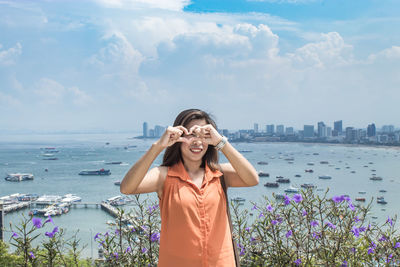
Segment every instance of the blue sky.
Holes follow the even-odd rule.
[[[0,1],[0,114],[0,132],[32,130],[37,131],[70,131],[103,130],[129,131],[140,130],[143,121],[148,121],[151,127],[155,124],[170,125],[180,110],[195,107],[211,112],[216,118],[219,127],[232,129],[249,128],[257,121],[261,126],[272,123],[301,128],[303,124],[315,124],[321,120],[330,126],[334,120],[342,119],[345,126],[364,127],[374,121],[378,127],[388,123],[399,127],[400,101],[400,3],[396,0],[381,1],[369,0],[286,0],[242,1],[128,0],[89,0],[77,2],[48,0],[44,1]]]

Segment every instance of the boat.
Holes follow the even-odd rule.
[[[281,178],[285,178],[282,176],[276,176],[277,179]]]
[[[266,187],[271,187],[275,188],[279,187],[279,184],[276,182],[268,182],[263,185]]]
[[[256,163],[259,165],[268,165],[268,162],[264,161],[260,161]]]
[[[313,153],[313,155],[319,155],[319,153]]]
[[[296,174],[295,177],[301,177],[301,175],[300,174]]]
[[[307,188],[305,189],[311,188],[315,188],[316,186],[314,184],[310,183],[305,183],[300,186],[303,188]]]
[[[284,192],[289,193],[298,193],[299,191],[299,189],[294,187],[289,187],[289,188],[284,190]]]
[[[17,197],[18,201],[33,201],[39,198],[39,195],[37,194],[22,194],[22,195]]]
[[[111,165],[119,165],[123,163],[121,161],[117,161],[115,162],[107,162],[104,164]]]
[[[351,170],[351,173],[355,173],[357,172],[353,170],[352,172]]]
[[[376,181],[380,181],[384,179],[383,178],[378,176],[374,176],[369,178],[371,179],[370,180]]]
[[[261,171],[258,173],[259,177],[269,177],[270,176],[269,173],[266,173]]]
[[[249,150],[239,150],[240,153],[250,153],[253,151]]]
[[[115,180],[114,185],[118,185],[117,186],[121,185],[121,181],[116,181]]]
[[[337,167],[334,169],[339,170],[340,170],[340,167]]]
[[[288,178],[279,178],[275,180],[277,181],[275,182],[280,183],[290,183],[290,179]]]
[[[245,202],[245,199],[240,197],[234,197],[236,198],[232,198],[231,200],[238,203],[242,203]]]
[[[86,170],[84,171],[82,171],[78,174],[80,175],[111,175],[110,169],[106,170],[102,168],[103,169],[91,171]]]
[[[382,190],[378,190],[380,191],[378,192],[385,193],[388,191],[383,189]]]
[[[387,204],[387,200],[386,202],[382,197],[381,199],[377,199],[377,203],[380,204]]]
[[[66,203],[81,202],[82,198],[74,194],[68,194],[64,195],[61,201],[62,203]]]
[[[319,179],[331,179],[332,177],[328,175],[323,175],[319,176]]]
[[[14,173],[12,174],[8,174],[5,178],[6,181],[18,182],[23,181],[29,180],[33,180],[34,178],[33,174],[27,173]]]
[[[290,161],[294,161],[294,158],[292,157],[288,157],[290,158],[286,158],[283,160]]]
[[[320,161],[320,164],[328,164],[330,162],[326,161]]]
[[[312,173],[313,173],[313,170],[311,169],[306,169],[305,172]]]
[[[312,162],[308,162],[307,165],[312,166],[315,164]]]
[[[372,172],[376,172],[376,170],[375,169],[371,169]]]
[[[56,157],[47,157],[45,158],[41,159],[43,160],[58,160],[58,158]]]
[[[52,204],[60,202],[62,199],[62,197],[58,195],[44,195],[40,197],[34,202],[37,204],[41,205]]]
[[[354,199],[357,201],[364,202],[366,201],[366,199],[361,197],[358,197]]]
[[[366,194],[366,191],[360,191],[357,193],[362,194]]]

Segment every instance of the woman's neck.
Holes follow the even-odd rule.
[[[195,161],[183,160],[183,164],[185,169],[188,173],[195,173],[200,170],[202,162],[203,161]]]

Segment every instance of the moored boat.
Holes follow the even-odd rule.
[[[33,174],[27,173],[15,173],[11,174],[8,174],[5,178],[6,181],[18,182],[20,181],[33,180],[34,178]]]
[[[319,176],[319,179],[331,179],[332,177],[328,175],[323,175]]]
[[[257,164],[262,165],[268,165],[268,162],[264,161],[260,161],[258,162],[257,163]]]
[[[290,183],[290,179],[288,178],[279,178],[275,180],[277,181],[275,182],[280,183]]]
[[[275,188],[279,187],[279,184],[276,182],[268,182],[263,185],[266,187],[271,187]]]
[[[379,181],[383,180],[383,178],[378,176],[372,176],[374,177],[370,177],[369,179],[375,181]]]
[[[270,176],[269,173],[267,173],[260,171],[258,174],[259,177],[269,177]]]
[[[91,171],[88,170],[82,171],[78,174],[80,175],[111,175],[110,169],[106,170],[102,168],[103,169]]]
[[[290,187],[286,189],[285,188],[284,192],[289,193],[298,193],[299,191],[299,189],[294,187]]]

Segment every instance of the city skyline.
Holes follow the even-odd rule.
[[[332,122],[344,117],[349,126],[362,127],[375,121],[381,125],[398,124],[400,94],[398,75],[400,68],[400,3],[396,0],[379,1],[371,0],[269,0],[259,1],[237,0],[232,1],[142,0],[93,0],[76,3],[50,0],[28,1],[0,1],[0,115],[0,132],[97,131],[133,131],[141,128],[142,120],[170,126],[180,111],[190,108],[199,108],[211,113],[221,128],[238,129],[251,127],[252,123],[290,125],[297,128],[320,121]]]

